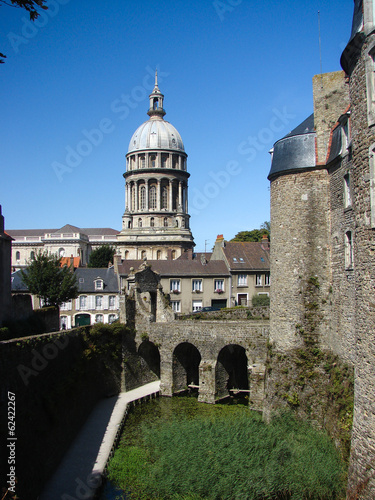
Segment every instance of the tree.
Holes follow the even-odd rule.
[[[45,305],[58,306],[65,302],[78,296],[78,288],[77,281],[72,268],[65,266],[61,267],[61,259],[54,255],[49,254],[46,252],[40,252],[29,264],[25,271],[21,271],[22,278],[30,293],[37,296],[44,301]]]
[[[89,259],[88,267],[93,268],[108,267],[109,262],[113,262],[113,258],[115,253],[116,253],[116,249],[112,246],[108,245],[102,245],[93,251],[90,256]]]
[[[40,15],[37,9],[38,8],[45,10],[47,10],[49,6],[45,5],[47,0],[0,0],[0,6],[5,5],[12,7],[18,8],[22,8],[28,11],[30,16],[30,21],[35,21],[38,17]],[[5,62],[6,55],[0,53],[0,64]]]
[[[270,236],[270,222],[266,221],[260,225],[260,229],[255,229],[248,231],[241,231],[236,234],[234,238],[229,241],[231,242],[257,242],[262,241],[264,235],[266,235],[269,240]]]

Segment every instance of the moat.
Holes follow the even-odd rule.
[[[195,397],[161,397],[132,408],[128,415],[118,448],[109,467],[109,477],[100,500],[152,498],[193,500],[223,498],[260,499],[273,492],[272,498],[304,498],[321,498],[340,499],[344,486],[345,467],[329,437],[314,430],[305,423],[294,420],[291,414],[266,427],[259,413],[248,410],[246,398],[241,401],[230,400],[228,404],[211,405],[198,402]],[[127,489],[127,479],[133,484],[131,497],[116,485]],[[139,481],[149,481],[148,485],[140,485]],[[142,491],[137,492],[137,483]]]

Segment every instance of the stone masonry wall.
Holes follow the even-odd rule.
[[[368,54],[369,47],[375,44],[375,34],[368,36],[362,48],[361,55],[351,73],[350,78],[351,115],[353,150],[353,201],[355,213],[354,261],[355,269],[356,307],[356,338],[355,405],[352,438],[351,461],[349,476],[348,498],[352,499],[359,498],[369,500],[375,498],[375,409],[374,403],[375,385],[375,305],[374,294],[375,272],[375,239],[374,230],[371,226],[370,179],[370,168],[369,149],[375,142],[375,126],[368,127],[367,118],[367,105],[365,64]]]
[[[337,121],[339,116],[344,113],[349,104],[349,90],[346,81],[344,71],[337,71],[324,74],[320,74],[313,77],[314,118],[314,124],[316,129],[317,143],[317,162],[321,164],[325,163],[327,154],[331,129]]]
[[[8,393],[15,394],[15,460],[15,474],[18,480],[16,491],[19,498],[30,500],[36,500],[46,481],[53,472],[84,422],[100,398],[119,392],[121,373],[121,341],[118,345],[118,361],[114,359],[116,348],[108,337],[104,338],[102,345],[99,337],[85,338],[83,330],[41,335],[0,342],[0,426],[2,430],[7,429],[7,415]],[[7,475],[9,471],[6,435],[3,431],[0,436],[0,488],[6,487]],[[110,343],[110,352],[107,356],[101,346]]]
[[[355,279],[353,267],[347,266],[345,260],[345,235],[348,230],[354,235],[355,228],[354,213],[352,204],[345,209],[344,204],[344,175],[349,174],[352,179],[351,158],[350,153],[330,168],[330,205],[331,227],[331,255],[332,277],[332,292],[330,296],[331,309],[330,320],[330,344],[333,351],[340,355],[341,359],[353,365],[355,361],[355,331],[356,327],[355,318]]]
[[[327,170],[316,170],[280,176],[271,183],[271,268],[272,278],[270,302],[270,339],[276,350],[285,351],[303,344],[296,332],[296,325],[303,324],[308,297],[305,292],[311,280],[319,285],[315,292],[315,300],[319,308],[319,320],[316,325],[316,334],[320,335],[322,345],[328,347],[330,343],[329,332],[330,259],[329,236],[329,182]]]

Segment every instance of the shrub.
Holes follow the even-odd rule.
[[[253,307],[258,307],[262,306],[262,307],[271,305],[270,304],[270,300],[269,296],[265,294],[260,294],[262,295],[254,295],[252,298],[252,303]]]

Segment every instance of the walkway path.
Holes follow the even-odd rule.
[[[128,403],[158,393],[160,389],[160,381],[156,381],[131,391],[121,393],[117,396],[100,401],[94,409],[84,426],[64,457],[59,467],[46,486],[39,500],[69,500],[92,499],[96,489],[101,484],[101,477],[109,457],[111,450],[125,413]]]

